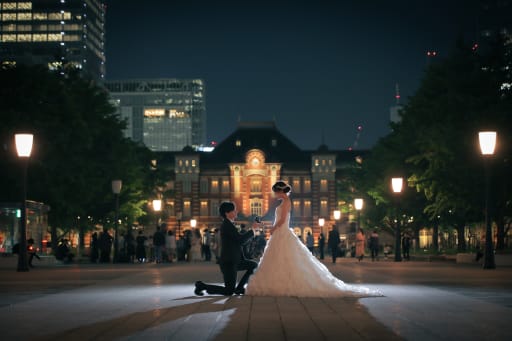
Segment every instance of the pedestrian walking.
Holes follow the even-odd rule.
[[[369,246],[371,254],[372,261],[378,260],[379,240],[379,236],[377,232],[377,230],[373,230],[372,234],[370,235]]]

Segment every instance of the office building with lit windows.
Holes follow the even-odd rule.
[[[173,170],[164,193],[173,193],[167,197],[162,193],[164,208],[168,226],[183,231],[190,228],[190,220],[194,219],[201,231],[207,228],[213,229],[220,226],[219,205],[226,200],[235,202],[238,210],[238,223],[251,224],[255,216],[261,216],[268,227],[272,224],[277,203],[271,191],[272,184],[279,180],[285,180],[293,187],[292,200],[292,217],[290,225],[298,236],[305,238],[310,231],[317,241],[321,231],[326,237],[331,226],[336,225],[343,239],[348,241],[356,230],[353,217],[355,212],[350,199],[350,187],[343,191],[343,184],[347,184],[346,178],[358,167],[368,152],[363,150],[345,150],[331,151],[324,145],[313,151],[302,150],[279,131],[274,122],[239,122],[237,129],[211,152],[198,151],[187,147],[183,151],[171,153],[158,153],[158,166]],[[340,217],[333,214],[337,209],[343,212]],[[341,195],[344,191],[348,198]]]
[[[197,147],[205,144],[206,136],[206,118],[204,88],[204,82],[199,79],[188,80],[174,79],[141,79],[137,80],[107,81],[104,84],[110,94],[112,104],[116,107],[119,117],[125,121],[127,125],[124,131],[125,136],[137,142],[141,142],[152,151],[180,151],[186,146],[192,146]]]
[[[17,64],[42,64],[53,70],[72,68],[80,70],[82,74],[99,82],[103,80],[105,73],[105,56],[104,52],[105,42],[104,26],[105,22],[105,7],[101,1],[93,0],[44,0],[22,1],[8,1],[0,0],[0,61],[2,65]]]

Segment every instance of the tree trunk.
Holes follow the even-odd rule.
[[[466,243],[464,234],[465,230],[465,222],[458,222],[456,227],[457,231],[458,247],[459,248],[457,248],[459,252],[465,252],[466,250]]]
[[[439,242],[438,244],[439,238],[439,225],[438,221],[435,221],[434,223],[433,230],[433,234],[432,247],[434,251],[438,252],[439,250]]]

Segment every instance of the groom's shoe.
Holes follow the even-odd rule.
[[[195,289],[194,291],[195,295],[202,296],[204,295],[203,290],[206,290],[206,285],[201,281],[197,281],[195,284]]]
[[[242,289],[235,289],[234,294],[239,295],[244,295],[245,293],[245,288],[240,288]]]

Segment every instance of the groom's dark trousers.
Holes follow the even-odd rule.
[[[254,234],[252,230],[245,233],[240,233],[232,222],[227,219],[224,219],[220,229],[221,231],[221,255],[219,260],[219,264],[224,280],[225,286],[206,284],[204,289],[210,294],[233,295],[231,294],[243,291],[250,276],[258,265],[255,261],[245,259],[242,250],[242,246],[248,241],[253,238]],[[246,271],[238,284],[236,284],[237,276],[237,271]]]
[[[221,286],[206,284],[206,290],[208,294],[217,294],[230,296],[236,291],[242,290],[247,282],[249,278],[253,273],[255,268],[259,265],[257,262],[250,260],[241,260],[238,264],[231,262],[221,263],[220,266],[223,275],[225,286]],[[236,284],[237,276],[237,271],[245,271],[246,271],[237,286]]]

